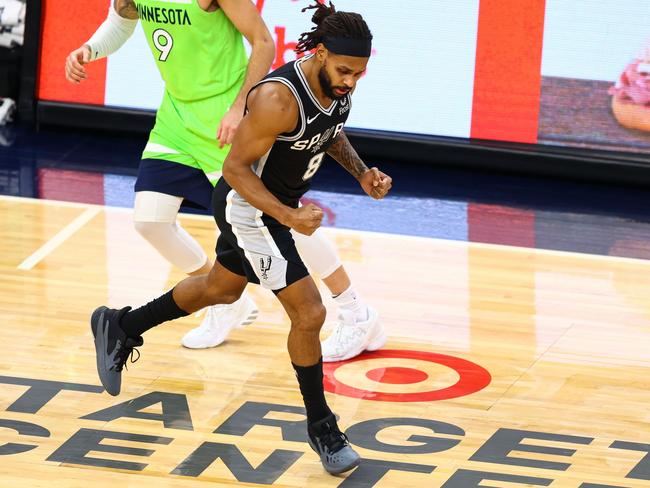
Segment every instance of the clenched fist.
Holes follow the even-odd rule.
[[[359,182],[366,194],[377,200],[384,198],[392,187],[392,178],[379,170],[375,166],[365,172],[359,179]]]
[[[323,211],[317,206],[311,203],[306,205],[293,210],[293,211],[287,225],[298,232],[305,235],[311,235],[320,227],[323,217]]]

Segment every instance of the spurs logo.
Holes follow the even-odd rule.
[[[312,150],[316,145],[317,149],[312,152],[318,152],[323,145],[327,140],[336,138],[343,128],[345,122],[341,122],[335,126],[333,126],[322,132],[319,132],[309,139],[305,139],[297,141],[291,146],[291,149],[300,151],[305,150]],[[349,108],[349,104],[348,106],[345,108]]]
[[[270,269],[271,268],[272,260],[271,256],[267,256],[266,261],[266,263],[264,258],[260,258],[260,267],[261,275],[264,280],[268,280],[268,276],[267,273]]]

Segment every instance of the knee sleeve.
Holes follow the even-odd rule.
[[[136,231],[150,243],[166,260],[186,273],[190,273],[199,269],[207,262],[207,256],[197,241],[188,234],[175,220],[183,198],[152,192],[137,192],[134,210],[134,224]]]
[[[322,279],[328,277],[341,266],[341,262],[339,258],[338,253],[334,246],[321,229],[317,229],[310,237],[299,233],[293,230],[291,231],[299,253],[302,259],[309,268]]]
[[[175,223],[183,198],[162,193],[147,191],[135,192],[134,215],[134,222],[158,222]]]

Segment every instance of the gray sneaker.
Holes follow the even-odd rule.
[[[139,360],[139,352],[133,348],[144,345],[142,337],[134,338],[128,337],[119,326],[120,319],[131,307],[118,310],[101,306],[94,311],[91,317],[91,328],[94,336],[97,370],[101,383],[110,395],[115,396],[119,394],[121,387],[121,374],[128,358],[134,351],[138,352],[138,356],[133,362]]]
[[[320,456],[323,466],[328,473],[335,475],[345,472],[359,465],[361,459],[358,453],[355,452],[350,445],[346,435],[339,430],[335,416],[332,414],[325,418],[308,426],[308,441],[313,450]]]

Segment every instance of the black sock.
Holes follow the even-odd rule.
[[[304,367],[292,364],[295,370],[307,413],[308,421],[310,424],[323,419],[332,413],[327,404],[324,393],[323,379],[322,358],[315,365]]]
[[[189,315],[188,313],[178,307],[173,298],[173,289],[163,295],[136,309],[130,311],[123,315],[120,322],[120,326],[125,333],[130,337],[138,337],[148,330],[166,321],[172,320]]]

